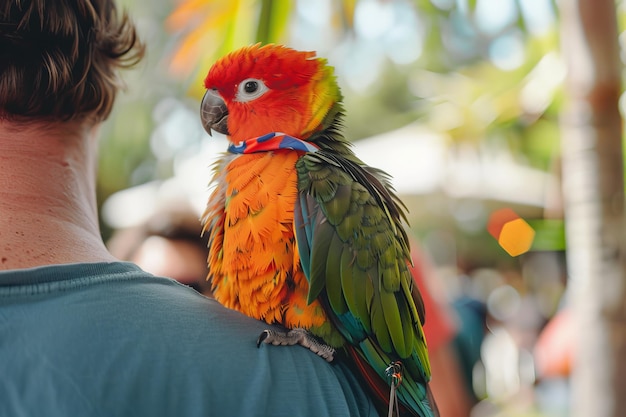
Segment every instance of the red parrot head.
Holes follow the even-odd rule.
[[[228,135],[234,144],[273,132],[280,132],[305,140],[317,131],[324,129],[329,112],[333,106],[341,101],[341,95],[333,71],[325,59],[317,58],[314,52],[304,52],[273,44],[263,46],[256,44],[232,52],[218,60],[211,68],[204,82],[207,91],[202,101],[201,110],[202,124],[210,135],[212,130]]]

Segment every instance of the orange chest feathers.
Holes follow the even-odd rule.
[[[221,249],[221,257],[212,257],[212,281],[214,297],[221,303],[252,317],[271,323],[279,323],[289,328],[298,327],[310,328],[320,326],[325,320],[325,316],[318,302],[307,305],[308,283],[301,268],[294,233],[294,207],[297,196],[297,175],[295,165],[300,153],[293,151],[277,151],[242,155],[231,161],[227,166],[219,192],[224,193],[223,233],[219,242],[214,242],[209,251]]]

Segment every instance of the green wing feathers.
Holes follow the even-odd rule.
[[[407,382],[402,389],[410,391],[402,394],[409,402],[428,403],[425,399],[426,384],[430,377],[430,368],[422,326],[424,318],[423,303],[409,270],[410,254],[408,239],[402,222],[406,221],[404,207],[393,192],[383,172],[362,165],[356,158],[321,150],[303,155],[297,162],[299,198],[295,212],[296,237],[304,271],[309,281],[309,301],[320,299],[333,323],[352,347],[364,358],[380,377],[385,378],[385,369],[392,361],[401,360],[405,365]]]

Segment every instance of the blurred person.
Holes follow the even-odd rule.
[[[547,323],[540,333],[534,348],[534,355],[537,375],[538,379],[536,389],[537,402],[540,409],[545,412],[555,416],[565,416],[570,415],[571,390],[570,381],[572,366],[576,348],[575,339],[576,323],[571,309],[566,303]]]
[[[169,201],[165,204],[159,201],[153,202],[157,206],[154,213],[147,219],[136,225],[115,230],[111,237],[107,242],[107,248],[116,258],[132,262],[145,271],[154,275],[172,278],[181,283],[189,286],[206,296],[211,296],[210,283],[206,281],[208,272],[207,261],[207,236],[201,236],[201,228],[199,217],[188,203],[182,198],[178,198],[173,201]]]
[[[457,349],[456,342],[463,329],[454,309],[448,302],[444,293],[445,289],[441,286],[436,273],[427,256],[416,240],[411,239],[411,257],[414,264],[410,269],[416,284],[421,292],[426,312],[426,321],[424,327],[424,331],[427,342],[432,375],[430,386],[437,401],[439,412],[442,417],[466,417],[470,415],[472,407],[476,403],[471,385],[467,383],[463,370],[463,364],[460,356],[461,350]]]
[[[113,0],[5,0],[0,6],[0,260],[0,416],[88,416],[92,415],[175,416],[342,416],[375,415],[374,407],[343,364],[330,365],[304,347],[256,347],[256,338],[268,326],[221,306],[171,279],[157,278],[130,263],[119,262],[107,251],[99,232],[95,188],[97,138],[100,124],[108,117],[119,85],[118,70],[138,62],[144,50],[127,15],[118,13]]]
[[[540,377],[545,378],[566,378],[570,376],[574,354],[575,323],[570,308],[566,307],[558,311],[548,322],[539,335],[534,351],[537,370]]]

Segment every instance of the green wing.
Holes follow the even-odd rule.
[[[295,227],[299,253],[304,271],[309,281],[309,301],[319,299],[333,323],[343,336],[381,377],[385,378],[385,369],[392,361],[401,360],[405,368],[405,380],[399,393],[400,399],[420,409],[426,406],[426,384],[430,377],[430,369],[422,327],[424,316],[423,303],[408,268],[410,254],[407,236],[402,224],[405,217],[402,204],[393,193],[384,173],[337,154],[322,150],[304,155],[297,162],[299,198],[295,208]]]

